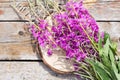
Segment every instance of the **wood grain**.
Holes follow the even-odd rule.
[[[19,20],[19,18],[12,8],[0,8],[0,20]]]
[[[31,41],[30,33],[28,33],[27,28],[29,27],[27,26],[23,23],[18,22],[20,23],[13,22],[9,23],[10,22],[0,22],[0,59],[9,59],[7,60],[12,59],[37,59],[37,55],[36,54],[33,50],[33,46],[32,48],[33,44],[32,46]]]
[[[108,32],[110,35],[112,40],[118,42],[118,41],[120,37],[120,22],[98,22],[98,24],[100,28],[99,30],[102,32],[103,31]]]
[[[31,46],[35,46],[32,44],[31,43],[30,39],[31,41],[30,33],[27,32],[24,28],[28,27],[27,25],[26,27],[24,23],[20,23],[19,21],[19,23],[13,22],[12,23],[6,22],[1,22],[0,25],[0,59],[5,60],[12,60],[10,59],[22,60],[26,59],[37,60],[39,59],[40,61],[40,59],[37,54],[38,53],[34,52],[35,49]],[[119,33],[120,35],[120,23],[118,22],[98,22],[99,28],[100,26],[100,31],[104,31],[108,32],[111,36],[112,39],[117,42],[119,40],[120,36]]]
[[[7,3],[15,1],[18,2],[24,2],[28,0],[0,0],[0,3]]]
[[[0,68],[1,68],[0,72],[1,76],[0,74],[0,80],[76,80],[74,76],[72,75],[64,75],[56,74],[45,66],[44,64],[37,62],[0,62]]]
[[[119,16],[120,10],[120,2],[103,2],[101,3],[97,2],[99,3],[95,3],[87,4],[85,5],[88,10],[93,17],[97,20],[104,20],[102,21],[107,20],[120,20],[120,14]]]
[[[86,6],[86,7],[92,16],[97,20],[104,20],[102,21],[107,20],[116,20],[120,21],[120,14],[119,16],[120,10],[120,1],[116,2],[112,1],[108,2],[110,1],[106,2],[108,1],[104,2],[105,1],[103,0],[103,2],[88,3],[84,5]],[[9,6],[10,7],[4,8],[6,7],[1,7],[0,9],[0,13],[1,11],[4,13],[0,14],[0,20],[19,20],[19,17],[18,16],[13,9]],[[24,5],[27,3],[23,3]],[[0,3],[0,4],[4,4],[2,3]]]
[[[38,58],[38,56],[34,51],[32,46],[34,46],[30,43],[32,42],[21,42],[19,43],[3,43],[5,44],[0,43],[0,60],[37,60]]]
[[[30,35],[28,32],[28,27],[30,26],[26,26],[24,23],[18,22],[10,22],[12,23],[8,22],[0,22],[0,42],[14,42],[18,41],[18,42],[22,41],[31,40]]]
[[[60,75],[55,73],[46,67],[43,63],[39,62],[35,62],[35,60],[40,60],[40,59],[39,55],[35,51],[35,46],[36,45],[32,44],[30,35],[26,30],[27,26],[23,23],[19,22],[0,22],[0,60],[3,60],[7,62],[4,62],[0,61],[0,80],[76,80],[74,76],[70,75]],[[86,7],[92,15],[96,20],[102,20],[103,22],[98,22],[98,24],[100,27],[100,31],[105,31],[109,33],[114,41],[118,42],[119,40],[118,47],[118,52],[120,55],[120,40],[119,42],[120,36],[120,22],[104,22],[105,21],[107,20],[120,21],[120,14],[119,16],[120,10],[120,0],[86,0],[86,2],[84,3]],[[13,4],[12,0],[0,0],[0,21],[5,21],[20,20],[18,16],[15,12],[10,6],[10,4]],[[22,2],[26,7],[26,0],[16,0],[17,1],[16,5]],[[20,62],[9,62],[5,60],[19,60]],[[28,63],[28,60],[32,60],[30,61]],[[25,62],[21,62],[22,60]],[[59,0],[61,1],[63,0]]]

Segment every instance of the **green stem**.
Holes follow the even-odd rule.
[[[88,38],[91,42],[97,51],[99,51],[97,47],[96,46],[93,41],[88,34],[81,24],[80,25],[80,26],[83,30],[87,36]]]
[[[32,6],[32,2],[31,4],[30,0],[27,0],[29,4],[30,9],[36,17],[40,20],[39,16],[36,14]]]
[[[82,25],[80,23],[80,26],[83,30],[87,36],[88,38],[91,42],[97,51],[99,51],[95,44],[86,31]],[[73,6],[70,7],[72,7],[74,12],[75,12],[77,19],[78,17],[78,15]]]
[[[40,9],[41,8],[46,12],[47,12],[48,15],[51,16],[49,12],[48,13],[48,9],[47,11],[44,6],[40,3],[40,7],[41,5]],[[41,0],[39,0],[39,1],[40,1]]]
[[[84,74],[74,72],[76,73],[73,74],[79,75],[85,78],[89,78],[87,79],[94,80],[92,79],[91,78],[91,77]]]
[[[47,3],[50,3],[52,7],[53,6],[60,14],[61,12],[61,11],[58,6],[56,2],[48,0],[47,1]]]

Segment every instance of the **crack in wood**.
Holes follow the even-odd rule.
[[[27,20],[0,20],[0,22],[30,22]]]

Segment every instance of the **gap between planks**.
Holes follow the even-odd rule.
[[[0,20],[0,22],[19,22],[17,23],[22,22],[30,22],[27,20]],[[120,22],[120,20],[96,20],[96,22]],[[34,22],[34,21],[35,20],[31,21]]]
[[[35,59],[31,60],[25,60],[27,59],[21,60],[16,60],[12,59],[14,60],[0,60],[0,62],[44,62],[41,60],[33,60]]]
[[[73,74],[65,75],[57,74],[51,70],[46,66],[42,63],[34,62],[0,62],[0,70],[1,68],[0,72],[1,76],[0,74],[0,80],[76,80],[75,77],[76,76],[71,75]]]

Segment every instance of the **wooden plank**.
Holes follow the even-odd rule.
[[[26,1],[28,0],[0,0],[0,3],[7,3],[15,1],[17,2],[20,1],[18,2]]]
[[[120,37],[120,22],[98,22],[98,24],[100,28],[101,33],[103,31],[104,31],[109,33],[113,41],[119,42],[118,41]]]
[[[14,2],[16,3],[12,2],[6,2],[0,3],[0,8],[10,8],[10,5],[16,5],[21,3],[22,4],[25,6],[28,6],[28,3],[23,1],[24,2]]]
[[[7,6],[11,4],[14,4],[14,2],[17,3],[27,2],[27,0],[0,0],[0,4],[3,4],[1,5],[0,6],[4,5],[3,6],[7,5],[5,6]],[[85,5],[87,2],[87,4],[90,3],[90,4],[93,3],[106,2],[119,2],[120,0],[84,0]],[[61,4],[63,4],[68,1],[66,0],[53,0],[59,2]],[[34,1],[36,0],[33,0]],[[37,0],[36,1],[37,3]],[[31,1],[32,1],[32,0],[31,0]]]
[[[120,0],[84,0],[85,2],[89,2],[100,1],[120,1]],[[0,0],[0,2],[8,2],[15,1],[13,0]],[[26,0],[15,0],[16,1],[28,1]],[[56,1],[64,1],[62,0],[53,0]]]
[[[90,3],[103,2],[119,2],[120,0],[84,0],[84,3]]]
[[[5,2],[9,2],[11,0],[0,0],[0,3]]]
[[[0,3],[0,20],[20,20],[19,16],[20,16],[22,16],[24,19],[24,17],[22,15],[25,14],[23,15],[25,15],[29,13],[30,11],[29,12],[27,5],[28,7],[28,3],[24,2],[18,2],[14,3]],[[23,10],[21,12],[24,13],[21,15],[20,12],[19,14],[18,16],[18,14],[15,9],[12,9],[14,8],[10,6],[13,5],[11,6],[17,5],[17,11]],[[30,17],[30,15],[26,16],[29,17]],[[22,8],[21,9],[21,7],[22,7]]]
[[[1,27],[0,32],[0,59],[5,60],[9,60],[13,59],[20,60],[26,60],[24,59],[30,60],[28,59],[33,60],[40,60],[40,59],[36,52],[34,52],[35,49],[31,46],[35,46],[33,45],[32,45],[30,40],[31,40],[29,32],[28,34],[27,31],[24,30],[24,27],[28,27],[26,26],[22,23],[17,23],[13,22],[11,23],[7,22],[3,22],[1,23],[0,24],[0,29]],[[119,40],[120,36],[120,23],[118,22],[98,22],[98,26],[99,25],[101,31],[105,31],[110,33],[112,39],[117,42]],[[120,44],[119,47],[120,49]]]
[[[1,43],[3,44],[0,43],[0,60],[36,60],[40,59],[38,55],[37,56],[36,51],[35,53],[32,46],[35,46],[30,43],[32,42],[21,42],[19,43],[3,43],[5,44]]]
[[[85,4],[86,7],[92,16],[97,20],[118,20],[119,22],[120,18],[120,14],[119,16],[120,10],[120,1],[118,2],[106,2],[98,3],[100,2],[96,3]]]
[[[0,3],[0,8],[3,7],[1,8],[8,7],[9,7],[10,3]]]
[[[120,21],[120,14],[119,16],[120,10],[120,2],[98,2],[94,3],[91,3],[85,4],[86,7],[89,11],[92,16],[97,20],[104,20],[102,21],[107,20],[116,20]],[[0,8],[0,20],[19,20],[19,17],[18,16],[13,9],[9,6],[10,7],[5,8],[5,7]],[[24,5],[26,4],[24,3],[23,3]]]
[[[0,59],[37,59],[36,53],[34,52],[32,47],[31,43],[30,39],[31,40],[30,34],[26,30],[28,26],[27,26],[23,23],[18,22],[20,23],[13,22],[9,23],[10,22],[0,22]]]
[[[75,77],[76,76],[70,75],[63,75],[57,74],[52,71],[45,66],[44,64],[37,62],[0,62],[0,68],[1,68],[0,72],[1,76],[0,74],[0,80],[76,80]]]
[[[0,1],[0,7],[5,7],[9,8],[11,4],[12,5],[16,5],[21,4],[24,6],[28,6],[28,4],[27,0],[4,0],[6,1],[2,0],[4,1]],[[35,2],[35,0],[33,0],[33,1],[34,4]],[[31,1],[32,1],[32,0],[29,0]]]
[[[32,39],[30,38],[30,34],[28,33],[27,28],[30,27],[24,24],[25,23],[20,22],[16,23],[18,22],[10,22],[12,23],[8,22],[0,22],[0,42],[12,42],[16,41],[14,42],[19,41],[17,42],[24,41]]]
[[[0,20],[19,20],[19,18],[12,8],[0,8]]]

